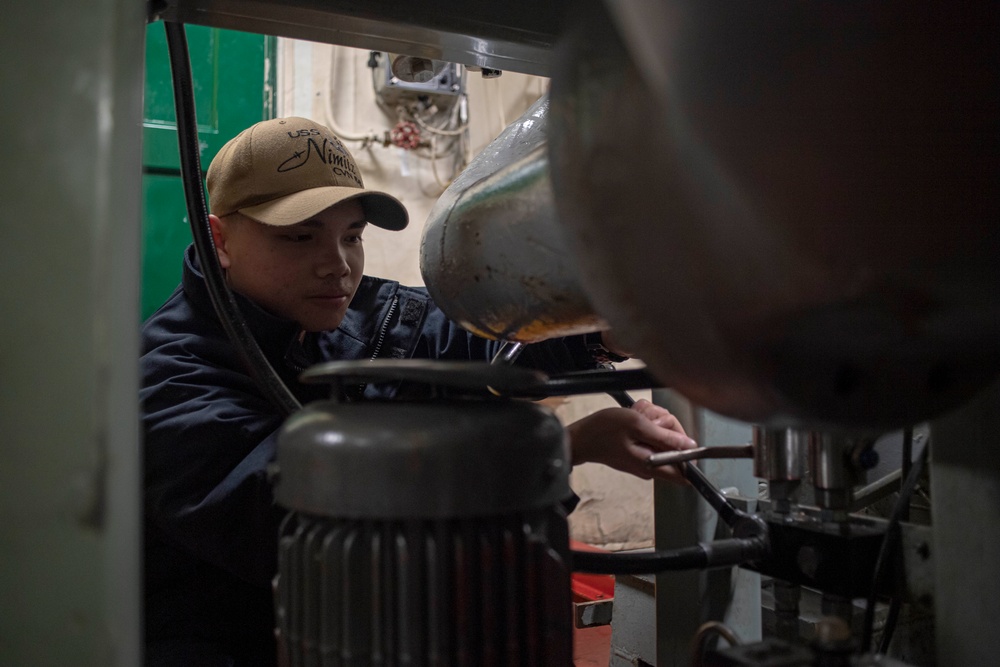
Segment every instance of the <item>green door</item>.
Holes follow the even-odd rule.
[[[143,144],[143,230],[141,310],[143,321],[160,306],[180,283],[183,250],[192,241],[181,177],[173,94],[165,30],[162,23],[152,23],[147,28]],[[225,142],[253,123],[273,117],[274,37],[189,25],[186,29],[192,70],[202,169],[206,170],[212,159]]]

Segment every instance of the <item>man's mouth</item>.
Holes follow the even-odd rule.
[[[330,305],[338,305],[345,302],[349,299],[349,295],[341,293],[329,293],[323,294],[310,295],[309,300],[318,301]]]

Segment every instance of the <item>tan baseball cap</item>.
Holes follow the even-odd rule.
[[[350,152],[328,127],[306,118],[291,117],[262,121],[245,130],[224,145],[211,162],[206,176],[211,212],[221,217],[237,211],[265,224],[283,226],[299,223],[340,202],[356,198],[362,205],[369,223],[391,230],[401,230],[408,225],[408,214],[402,203],[390,194],[365,189],[361,174]]]

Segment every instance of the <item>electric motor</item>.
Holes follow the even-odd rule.
[[[290,511],[281,529],[275,595],[280,656],[290,665],[567,665],[572,661],[571,596],[567,524],[562,503],[570,494],[566,434],[550,410],[522,400],[442,398],[417,401],[315,402],[289,418],[279,437],[275,491],[276,501]],[[337,361],[314,375],[327,378],[330,372],[355,373],[357,364]],[[387,362],[405,369],[420,362]]]

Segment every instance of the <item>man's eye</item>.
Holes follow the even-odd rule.
[[[362,243],[363,239],[361,235],[354,235],[346,237],[346,241],[353,244]]]

